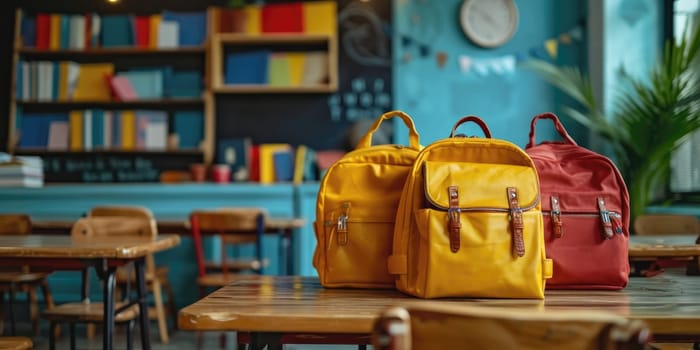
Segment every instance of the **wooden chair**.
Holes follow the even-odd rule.
[[[206,295],[207,289],[214,287],[220,287],[233,281],[243,272],[250,272],[261,273],[267,262],[263,257],[262,250],[262,236],[264,232],[266,212],[262,209],[256,208],[223,208],[212,210],[195,210],[190,215],[190,224],[194,240],[198,271],[198,277],[197,282],[200,288],[201,297]],[[203,234],[217,234],[221,241],[221,262],[205,261],[202,239]],[[229,247],[244,244],[253,244],[255,248],[254,258],[242,258],[230,259],[228,252]]]
[[[372,340],[375,349],[409,350],[434,349],[568,349],[572,350],[585,349],[643,349],[651,338],[649,329],[639,321],[627,319],[618,315],[600,312],[549,311],[545,312],[504,307],[482,307],[454,304],[434,304],[429,303],[405,307],[394,307],[382,313],[375,323]]]
[[[33,343],[31,339],[26,337],[0,337],[0,349],[7,350],[28,350],[33,348]]]
[[[671,214],[645,214],[637,217],[634,221],[634,229],[636,234],[643,235],[679,234],[700,234],[700,221],[695,215]]]
[[[9,296],[9,301],[10,331],[13,336],[16,331],[14,310],[15,292],[27,292],[30,308],[30,315],[32,322],[34,333],[38,335],[40,331],[39,322],[39,309],[36,291],[37,287],[41,287],[47,308],[52,308],[54,304],[53,298],[47,280],[48,273],[31,272],[28,267],[23,267],[19,269],[13,268],[0,268],[0,334],[2,334],[4,326],[3,322],[4,318],[4,314],[2,311],[2,302],[4,299],[4,293],[7,292]],[[20,214],[0,214],[0,235],[24,235],[31,233],[31,220],[28,215]]]
[[[104,321],[104,307],[102,302],[91,302],[88,297],[88,272],[86,268],[83,273],[82,301],[58,305],[51,309],[47,309],[41,316],[50,321],[50,330],[49,346],[51,350],[55,349],[54,329],[62,322],[70,324],[70,341],[71,349],[75,349],[75,325],[80,322],[89,324],[100,323]],[[105,236],[135,236],[155,238],[156,234],[153,223],[145,218],[113,216],[115,217],[89,217],[80,219],[72,226],[71,237],[75,240]],[[133,328],[138,314],[138,304],[127,307],[124,302],[117,302],[114,310],[118,310],[115,316],[115,324],[127,324],[127,345],[130,350],[133,345]],[[145,265],[148,273],[154,274],[152,262]]]
[[[153,296],[154,305],[153,310],[149,310],[149,317],[157,320],[159,328],[159,334],[162,343],[167,344],[169,341],[167,321],[165,314],[162,292],[165,290],[167,297],[169,311],[174,323],[177,318],[176,314],[177,312],[174,301],[174,293],[168,279],[169,269],[165,266],[155,266],[153,254],[146,257],[146,277],[147,287]],[[141,218],[149,221],[152,230],[157,236],[157,224],[151,211],[147,208],[139,206],[98,206],[92,208],[88,214],[89,217],[103,217],[107,216],[112,217],[122,217]],[[131,269],[125,268],[119,268],[116,274],[116,282],[122,291],[127,284],[134,286],[136,282],[135,275]]]

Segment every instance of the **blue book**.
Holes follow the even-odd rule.
[[[117,110],[114,110],[112,116],[112,148],[116,149],[120,149],[122,140],[121,129],[122,124],[121,117],[121,111]]]
[[[24,47],[30,48],[36,46],[36,19],[33,17],[26,17],[26,16],[22,18],[22,25],[21,29],[23,44]]]
[[[26,98],[26,97],[22,95],[23,87],[23,81],[22,70],[23,62],[19,60],[15,67],[16,71],[16,81],[15,98],[18,100],[22,100]]]
[[[134,45],[133,38],[131,20],[129,15],[105,15],[101,17],[101,45],[106,48],[113,47],[119,47],[132,46]]]
[[[233,53],[226,55],[225,70],[225,84],[267,84],[268,63],[269,53],[266,51],[254,51],[243,53]]]
[[[179,148],[183,149],[192,148],[198,148],[203,138],[203,114],[199,111],[178,111],[174,113],[173,120],[173,131],[179,136]]]
[[[99,148],[104,146],[104,110],[98,109],[92,109],[92,139],[94,148]]]
[[[165,86],[166,91],[165,92],[166,96],[173,97],[198,97],[202,96],[203,86],[203,78],[201,73],[197,71],[174,71],[169,77],[168,81]]]
[[[163,71],[160,69],[136,69],[118,73],[117,76],[122,76],[127,78],[131,83],[139,99],[159,99],[163,97]]]
[[[293,177],[294,169],[294,157],[291,151],[281,151],[273,153],[273,160],[275,177],[275,181],[280,182],[285,182],[292,181]]]
[[[20,140],[19,146],[22,148],[46,148],[48,144],[49,132],[49,128],[52,121],[68,121],[68,115],[57,113],[55,114],[24,114],[21,121]]]
[[[162,14],[163,21],[173,21],[178,23],[180,29],[178,35],[178,42],[179,46],[199,46],[204,44],[206,33],[206,12],[202,11],[194,12],[182,12],[164,11]]]
[[[65,49],[69,48],[70,44],[70,16],[64,14],[60,16],[60,48]]]

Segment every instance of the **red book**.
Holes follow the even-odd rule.
[[[91,48],[92,30],[92,14],[88,13],[84,15],[85,21],[85,44],[84,46],[86,49]]]
[[[36,19],[36,49],[49,49],[50,43],[50,15],[47,13],[38,13]]]
[[[259,146],[257,145],[252,145],[250,148],[250,156],[249,181],[254,182],[260,182],[260,168],[259,163],[260,159]]]
[[[150,34],[150,16],[133,16],[132,19],[135,46],[145,48],[149,48]]]
[[[131,82],[128,78],[121,76],[108,76],[107,78],[112,95],[116,100],[121,101],[131,101],[138,100],[138,96]]]
[[[261,11],[262,25],[262,33],[298,33],[303,32],[303,3],[299,2],[294,3],[272,4],[263,6]]]

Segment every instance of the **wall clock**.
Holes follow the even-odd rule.
[[[479,46],[487,48],[494,48],[502,45],[508,41],[514,34],[517,28],[518,22],[518,10],[515,4],[514,0],[464,0],[461,7],[459,20],[463,31],[469,40]]]

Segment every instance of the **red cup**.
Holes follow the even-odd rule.
[[[212,166],[211,175],[213,181],[217,183],[229,183],[231,178],[231,170],[229,165],[223,164],[217,164]]]
[[[206,179],[206,166],[200,163],[190,164],[190,173],[192,181],[197,182],[204,182]]]

